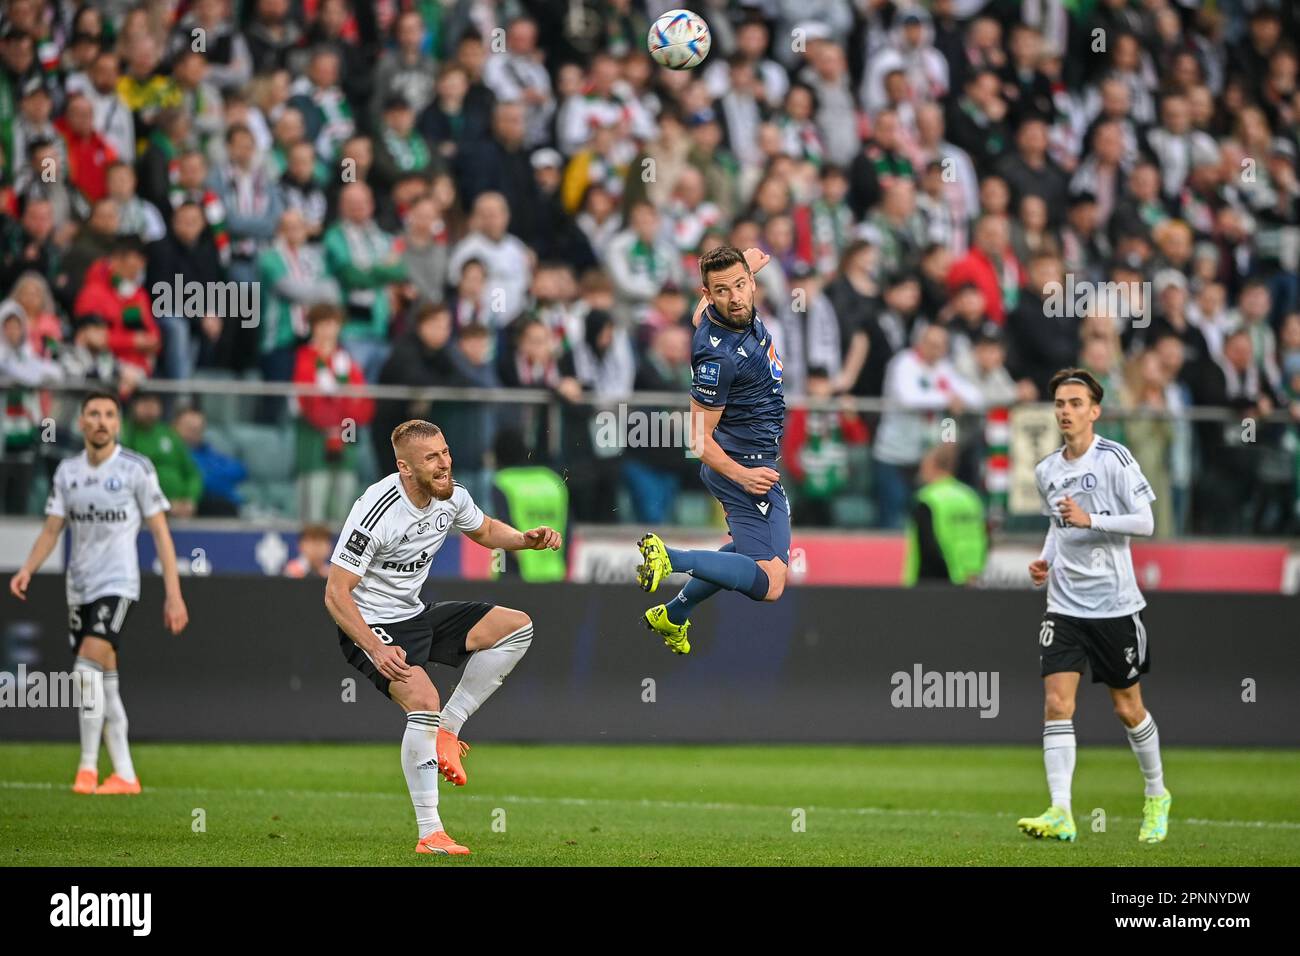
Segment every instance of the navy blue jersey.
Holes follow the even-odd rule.
[[[782,380],[782,364],[771,337],[756,314],[751,325],[741,331],[722,323],[713,307],[708,306],[694,335],[692,359],[693,373],[691,396],[701,406],[714,408],[725,407],[713,436],[721,448],[731,455],[760,453],[778,456],[785,414]]]

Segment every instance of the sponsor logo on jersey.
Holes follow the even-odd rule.
[[[94,505],[90,504],[85,511],[79,511],[74,508],[68,511],[68,519],[75,522],[96,523],[115,523],[128,521],[128,515],[125,509],[96,509]]]
[[[709,338],[710,342],[713,347],[717,347],[720,343],[720,338],[718,337],[710,336]]]
[[[416,528],[416,534],[419,535],[425,534],[429,529],[430,525],[429,522],[420,522]]]
[[[387,561],[383,563],[381,570],[389,570],[401,573],[411,573],[422,569],[430,563],[431,557],[427,551],[422,551],[419,559],[415,561],[406,563],[402,563]]]
[[[772,379],[778,381],[782,381],[783,371],[783,364],[776,351],[775,342],[771,341],[768,345],[767,350],[767,356],[769,364],[769,369]]]
[[[744,357],[748,358],[748,354],[743,347],[737,347],[737,353]]]
[[[360,564],[359,559],[346,551],[340,551],[336,556],[337,558],[354,566],[359,568]]]
[[[696,374],[696,384],[716,387],[719,383],[720,371],[720,364],[716,362],[704,362],[697,367]]]
[[[762,515],[767,516],[770,506],[770,502],[766,501],[758,502],[757,501],[756,506]]]
[[[354,530],[345,545],[346,549],[359,556],[363,555],[366,548],[371,540],[369,536],[360,531]]]
[[[1080,480],[1080,486],[1083,491],[1089,492],[1095,489],[1097,485],[1097,479],[1095,475],[1091,473],[1086,473]]]

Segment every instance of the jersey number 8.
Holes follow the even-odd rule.
[[[383,628],[377,627],[372,627],[371,630],[384,644],[389,645],[393,644],[394,638],[386,632]]]

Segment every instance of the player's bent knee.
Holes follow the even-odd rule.
[[[1073,700],[1060,695],[1048,695],[1045,700],[1045,719],[1052,720],[1060,720],[1071,719],[1074,713],[1075,705]]]
[[[782,595],[786,584],[787,570],[786,565],[777,558],[770,561],[760,563],[768,578],[768,590],[762,601],[769,602],[776,602]]]

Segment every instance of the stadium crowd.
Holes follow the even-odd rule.
[[[384,460],[387,430],[416,413],[444,424],[461,473],[488,474],[502,432],[566,475],[577,520],[615,521],[622,489],[642,521],[661,521],[696,467],[671,448],[610,452],[591,439],[592,401],[688,388],[697,256],[722,243],[768,251],[758,306],[783,358],[786,395],[876,397],[893,403],[881,416],[838,409],[791,412],[783,464],[799,522],[839,523],[832,504],[852,486],[849,461],[871,461],[871,524],[900,526],[921,458],[943,417],[981,415],[1039,399],[1056,369],[1079,363],[1104,382],[1112,411],[1231,407],[1232,423],[1152,417],[1110,422],[1106,433],[1131,446],[1159,494],[1158,533],[1296,531],[1300,368],[1300,97],[1294,4],[1241,0],[1209,5],[1173,0],[936,0],[923,6],[879,0],[696,0],[712,31],[712,53],[697,71],[658,69],[644,49],[649,22],[661,11],[636,0],[196,0],[4,1],[0,33],[0,378],[8,382],[2,466],[6,513],[37,511],[42,477],[72,442],[42,440],[44,421],[70,422],[72,406],[41,386],[92,379],[134,396],[126,439],[161,463],[167,492],[193,514],[236,514],[243,462],[206,441],[203,402],[149,396],[148,381],[233,377],[315,384],[363,383],[550,389],[562,410],[565,440],[547,460],[546,417],[525,406],[374,401],[326,394],[259,408],[259,420],[292,428],[303,519],[337,519]],[[179,276],[196,283],[258,283],[257,324],[153,293]],[[1111,283],[1139,290],[1126,308],[1075,307],[1068,290]],[[968,475],[992,493],[983,424],[963,430]],[[360,456],[352,422],[374,441],[374,453]]]

